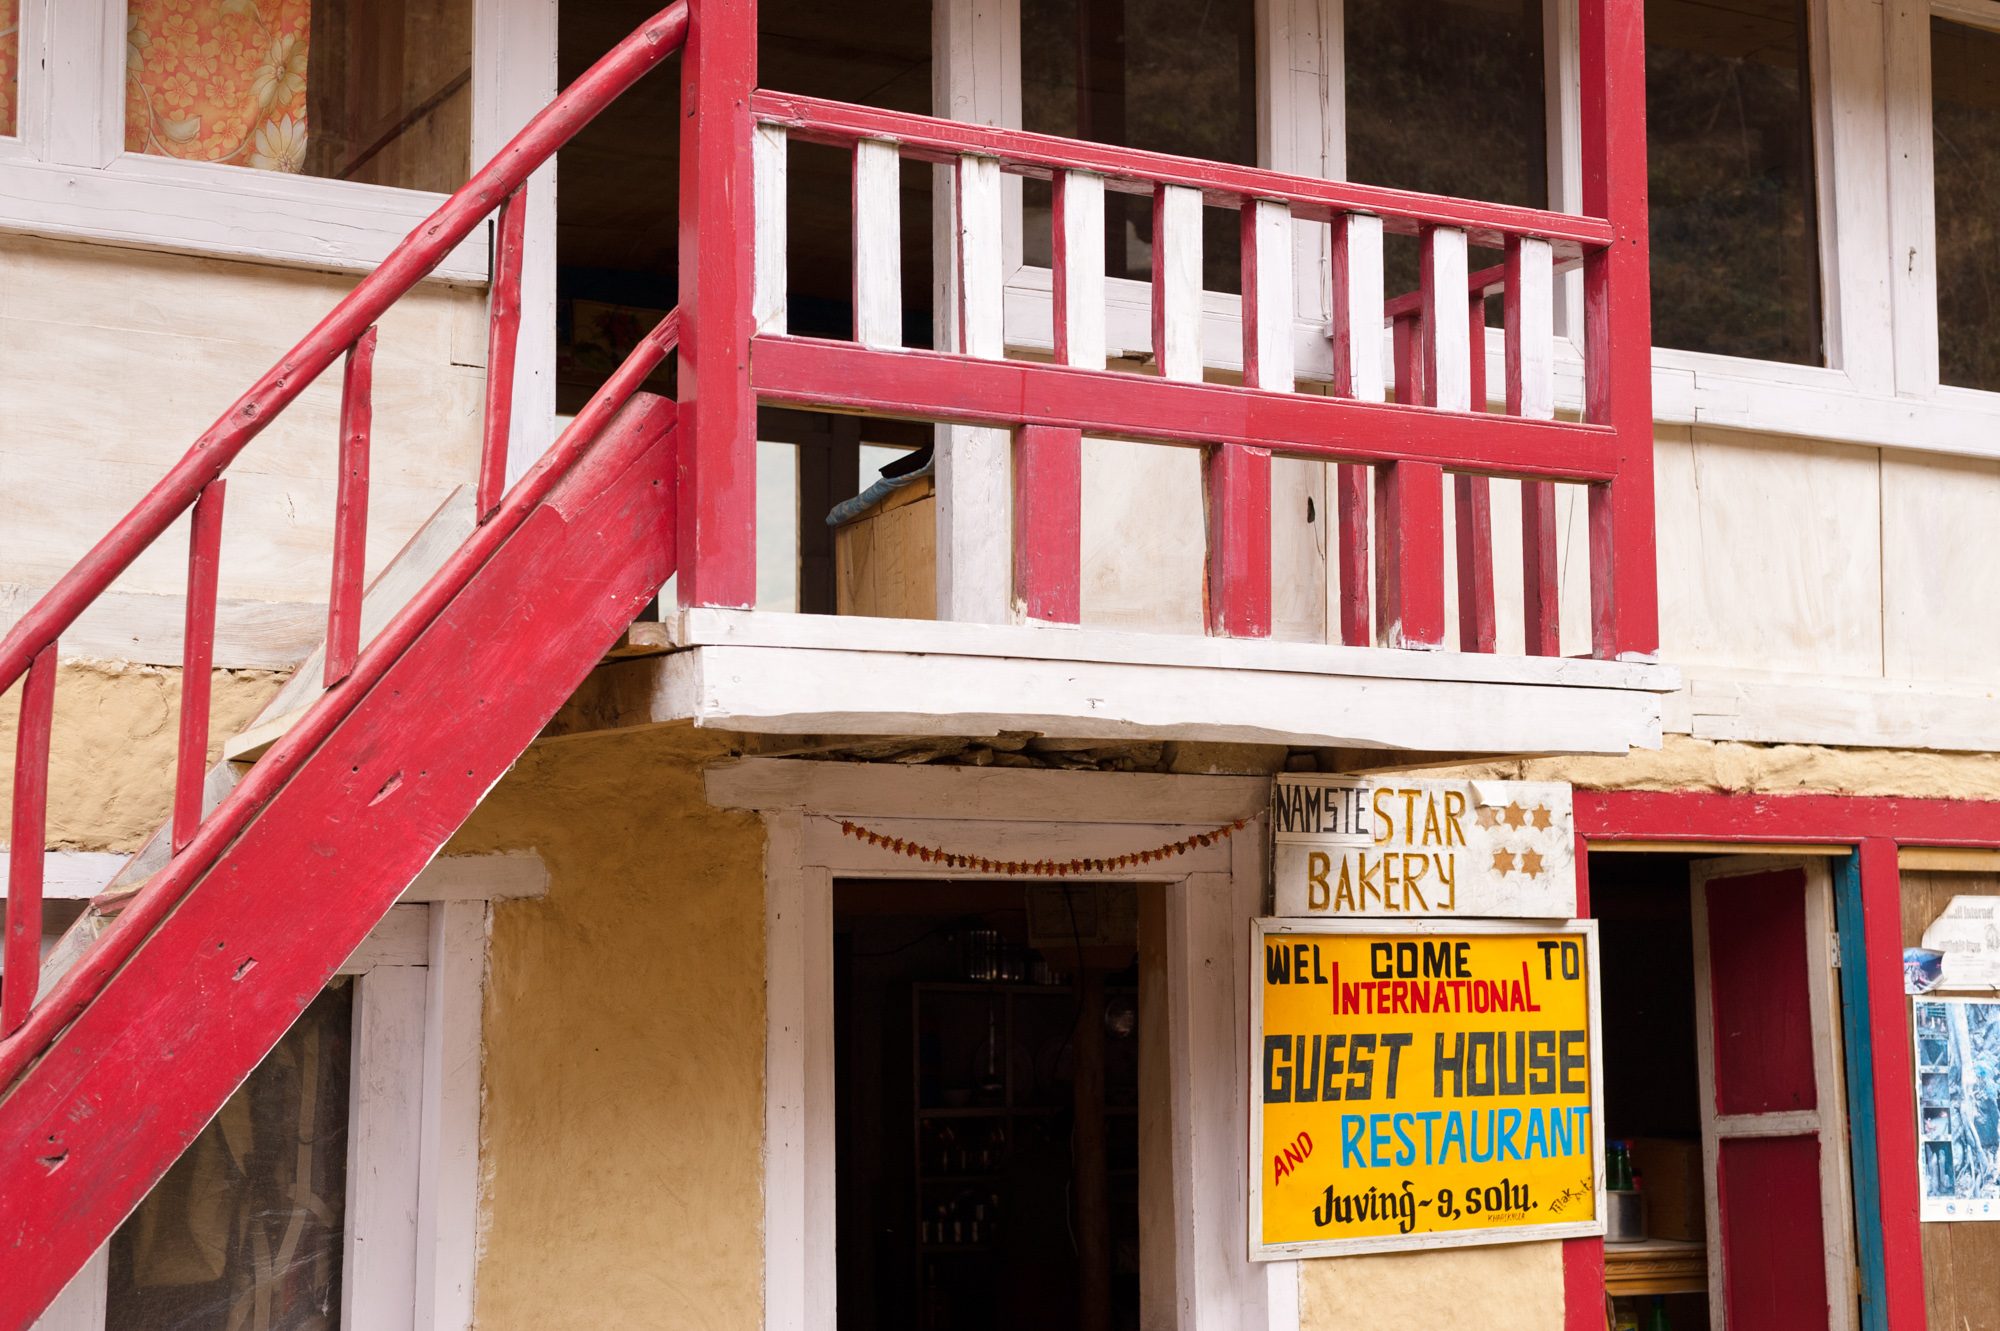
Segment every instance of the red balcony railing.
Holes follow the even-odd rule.
[[[689,317],[682,392],[686,451],[681,560],[683,605],[749,606],[754,598],[754,476],[748,449],[756,401],[1012,430],[1014,602],[1033,620],[1077,620],[1083,434],[1205,450],[1208,625],[1212,633],[1252,637],[1271,632],[1271,457],[1292,456],[1336,463],[1340,641],[1428,649],[1446,646],[1445,475],[1452,477],[1460,648],[1495,650],[1490,484],[1495,477],[1522,483],[1523,620],[1529,653],[1557,653],[1555,482],[1588,486],[1593,655],[1649,658],[1656,651],[1640,6],[1630,0],[1585,0],[1581,7],[1584,213],[1571,215],[1312,178],[754,90],[748,7],[711,0],[696,13],[687,63],[680,290]],[[853,154],[854,336],[850,340],[795,336],[785,329],[785,162],[790,141],[827,145]],[[950,350],[905,350],[896,224],[902,163],[941,164],[952,179]],[[1051,182],[1054,364],[1009,357],[1002,321],[1002,175]],[[1106,368],[1102,217],[1106,190],[1150,196],[1153,205],[1152,362],[1144,374]],[[1200,350],[1202,209],[1235,211],[1242,230],[1242,386],[1204,383]],[[1290,233],[1299,222],[1328,227],[1333,251],[1332,395],[1294,393]],[[1555,274],[1582,268],[1585,405],[1580,420],[1555,419]],[[1383,234],[1413,234],[1421,243],[1423,289],[1389,301],[1383,290]],[[1486,409],[1485,298],[1503,297],[1506,377],[1504,410]],[[1472,247],[1503,251],[1504,265],[1468,274]],[[1394,394],[1381,346],[1391,328]]]

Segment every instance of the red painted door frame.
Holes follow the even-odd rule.
[[[1871,1087],[1850,1087],[1850,1096],[1872,1095],[1876,1113],[1880,1214],[1884,1260],[1882,1299],[1888,1331],[1923,1331],[1925,1325],[1916,1134],[1907,1106],[1912,1073],[1902,985],[1899,847],[1926,846],[2000,849],[2000,802],[1806,794],[1780,795],[1578,790],[1576,796],[1578,915],[1589,916],[1588,848],[1591,843],[1631,841],[1850,846],[1858,852],[1873,1072]],[[1603,1331],[1603,1244],[1599,1239],[1567,1240],[1564,1253],[1565,1331]]]

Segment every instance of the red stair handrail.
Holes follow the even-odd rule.
[[[0,995],[0,1094],[84,1006],[289,776],[540,501],[679,342],[678,310],[661,321],[522,480],[503,498],[505,449],[511,406],[527,178],[609,105],[684,44],[689,27],[687,0],[677,0],[623,40],[559,95],[417,228],[213,424],[153,488],[0,639],[0,695],[26,676],[18,727]],[[58,638],[188,509],[193,508],[181,711],[168,862],[131,900],[106,933],[45,996],[37,995],[50,736]],[[209,721],[208,676],[214,644],[216,579],[225,471],[253,438],[342,355],[348,356],[341,413],[340,474],[324,695],[207,820],[200,813]],[[376,321],[497,209],[499,213],[476,532],[357,656]]]
[[[153,489],[25,614],[0,643],[0,693],[13,686],[41,650],[53,643],[99,595],[187,509],[262,429],[368,330],[392,304],[410,291],[538,169],[604,109],[683,44],[688,24],[687,0],[678,0],[622,41],[541,111],[495,156],[423,222],[211,426]]]

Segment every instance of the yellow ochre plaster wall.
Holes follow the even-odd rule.
[[[723,745],[676,729],[539,744],[501,782],[452,845],[452,852],[533,848],[551,873],[546,898],[500,903],[494,912],[485,1008],[482,1147],[482,1246],[477,1275],[476,1324],[483,1331],[597,1331],[612,1327],[751,1330],[761,1322],[764,1021],[763,829],[754,815],[716,811],[705,802],[699,770]]]
[[[1356,1328],[1392,1325],[1411,1328],[1474,1328],[1478,1331],[1564,1331],[1562,1244],[1543,1242],[1311,1260],[1300,1264],[1300,1331],[1352,1331]]]
[[[179,721],[180,669],[88,662],[65,662],[58,668],[51,739],[50,798],[46,844],[48,848],[99,851],[133,851],[169,816]],[[217,671],[212,673],[209,763],[219,760],[221,742],[245,728],[285,680],[281,671]],[[20,688],[0,696],[0,827],[5,829],[11,808],[14,745],[18,727]]]

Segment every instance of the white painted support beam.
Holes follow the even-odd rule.
[[[1463,412],[1471,409],[1470,332],[1465,312],[1469,285],[1467,238],[1463,230],[1443,226],[1426,228],[1422,235],[1423,344],[1425,405]]]
[[[417,1270],[418,1161],[423,1079],[425,966],[384,964],[358,977],[354,999],[353,1046],[358,1053],[350,1087],[349,1150],[342,1272],[341,1326],[356,1330],[415,1331]]]
[[[1334,390],[1337,395],[1367,401],[1384,401],[1386,388],[1382,333],[1384,322],[1383,231],[1380,217],[1349,213],[1333,222],[1333,300]]]
[[[425,980],[418,1202],[416,1222],[416,1331],[469,1331],[473,1323],[474,1276],[477,1265],[482,1006],[487,950],[488,907],[483,901],[457,900],[434,904],[429,911],[429,960]],[[477,864],[522,857],[466,856],[460,863]]]
[[[753,311],[757,333],[782,333],[787,330],[788,242],[787,220],[788,192],[787,174],[788,148],[785,132],[775,126],[759,125],[753,135],[753,170],[755,210]]]
[[[1535,419],[1553,419],[1555,410],[1555,350],[1554,317],[1555,286],[1551,246],[1544,240],[1523,237],[1511,242],[1507,253],[1505,313],[1507,412]]]
[[[856,144],[853,166],[854,329],[855,341],[875,348],[896,348],[902,345],[901,246],[900,234],[900,155],[894,142],[864,141]]]
[[[1054,333],[1056,356],[1060,363],[1091,369],[1104,369],[1106,358],[1106,277],[1104,227],[1104,184],[1101,177],[1082,171],[1066,171],[1057,174],[1054,185],[1054,245],[1060,284],[1055,293]]]
[[[1293,391],[1295,384],[1292,326],[1292,227],[1289,206],[1277,201],[1255,200],[1246,203],[1243,212],[1244,297],[1243,318],[1246,383],[1254,387],[1278,391]]]
[[[1202,204],[1200,191],[1189,187],[1162,185],[1155,192],[1153,241],[1152,310],[1153,347],[1156,363],[1163,378],[1197,383],[1202,377],[1201,333],[1202,309]]]
[[[997,429],[941,428],[936,466],[936,586],[938,619],[998,623],[1010,620],[1012,592],[1012,517],[1011,432]],[[968,355],[997,359],[1004,355],[1001,173],[996,159],[963,156],[954,169],[952,238],[957,297],[955,316],[957,350]]]

